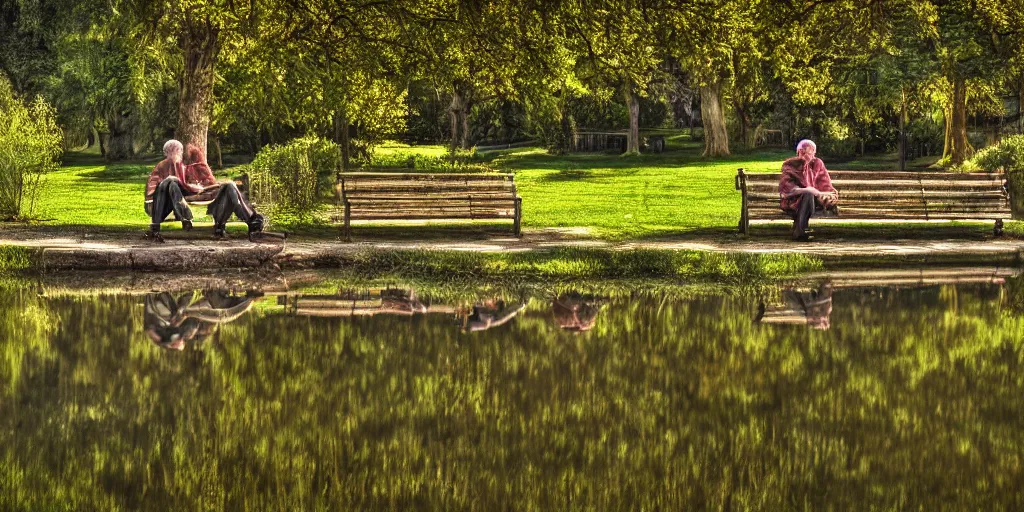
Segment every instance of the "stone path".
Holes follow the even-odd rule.
[[[748,238],[724,236],[719,239],[688,239],[615,242],[585,237],[586,233],[578,229],[551,229],[527,231],[522,238],[499,234],[489,237],[462,240],[444,239],[356,239],[353,243],[337,239],[317,239],[294,237],[283,243],[250,243],[243,237],[222,241],[211,240],[200,228],[190,233],[170,231],[165,244],[155,244],[136,234],[112,233],[90,234],[5,226],[0,226],[0,244],[39,248],[46,269],[85,269],[126,268],[137,269],[215,267],[254,267],[274,262],[305,266],[326,259],[338,260],[365,250],[402,250],[425,249],[488,252],[538,251],[564,247],[584,247],[614,250],[644,249],[663,250],[694,250],[733,253],[799,253],[827,258],[917,257],[1006,258],[1018,259],[1024,250],[1024,240],[1012,238],[956,239],[896,239],[878,240],[827,238],[810,243],[795,243],[769,236]]]

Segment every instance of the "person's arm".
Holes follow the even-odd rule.
[[[147,199],[151,199],[157,187],[164,178],[161,168],[161,164],[157,164],[154,168],[149,177],[147,182],[145,195]]]

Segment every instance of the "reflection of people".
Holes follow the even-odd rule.
[[[553,301],[552,308],[555,319],[561,329],[579,332],[587,331],[594,327],[599,310],[595,300],[586,298],[575,291],[567,294],[562,294]]]
[[[783,296],[787,306],[793,310],[802,311],[808,325],[814,329],[826,330],[830,328],[830,315],[832,311],[832,284],[826,280],[816,290],[800,291],[793,289],[784,290]]]
[[[805,139],[800,141],[797,146],[797,156],[786,160],[783,164],[779,187],[781,209],[795,220],[792,235],[793,240],[806,241],[810,239],[806,232],[810,217],[828,212],[835,214],[838,200],[838,193],[832,185],[829,174],[822,161],[816,157],[816,146],[813,141]]]
[[[204,292],[200,300],[193,302],[194,295],[190,293],[176,298],[167,292],[150,294],[145,297],[145,310],[144,325],[147,336],[160,347],[177,350],[183,350],[187,341],[201,341],[214,333],[219,324],[231,322],[243,315],[251,307],[253,298],[233,296],[217,291]]]
[[[482,331],[505,324],[512,319],[526,307],[526,304],[517,304],[509,306],[502,299],[494,300],[485,300],[482,303],[473,305],[472,311],[465,315],[463,321],[463,331],[468,332]]]

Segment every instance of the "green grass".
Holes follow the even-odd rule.
[[[727,158],[709,159],[700,156],[702,146],[682,135],[668,138],[666,153],[625,156],[614,154],[552,155],[537,147],[486,152],[474,158],[496,168],[515,173],[517,188],[524,202],[523,226],[525,230],[548,228],[585,228],[575,232],[606,239],[693,238],[735,239],[740,206],[740,194],[734,188],[735,171],[741,167],[753,172],[775,172],[792,151],[778,149],[739,151]],[[46,178],[35,212],[45,226],[116,230],[141,230],[149,223],[142,209],[143,187],[156,159],[120,164],[105,164],[94,154],[74,153],[67,156],[64,167]],[[503,232],[508,226],[489,225],[431,224],[428,228],[380,225],[356,227],[356,236],[367,238],[415,237],[420,238],[478,237]],[[446,147],[439,145],[412,146],[389,142],[375,149],[375,154],[392,159],[406,155],[428,158],[444,157]],[[935,227],[885,226],[881,231],[859,228],[836,228],[849,236],[934,236]],[[844,162],[825,160],[832,169],[894,169],[894,155],[877,155]],[[299,232],[302,236],[337,238],[337,229],[322,226],[304,228],[278,223],[277,227]],[[956,228],[973,237],[983,237],[987,227]],[[773,236],[786,231],[780,226],[762,228],[762,235]],[[196,212],[198,225],[209,221],[201,207]],[[927,166],[934,158],[910,162],[913,167]],[[1013,235],[1024,231],[1012,222],[1006,230]]]

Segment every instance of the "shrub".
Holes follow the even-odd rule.
[[[1005,171],[1024,171],[1024,135],[1015,135],[1004,138],[999,144],[987,147],[977,152],[966,167],[977,170],[990,171],[1000,170]]]
[[[979,151],[958,170],[971,171],[1003,171],[1007,173],[1014,213],[1024,212],[1024,135],[1015,135],[1003,138],[999,144],[987,147]]]
[[[252,163],[244,168],[250,178],[250,198],[271,217],[278,213],[297,216],[300,221],[310,220],[325,199],[332,193],[336,172],[340,166],[341,152],[337,144],[322,138],[308,136],[292,140],[288,144],[267,146],[258,153]]]
[[[40,97],[29,104],[16,97],[9,81],[0,73],[0,219],[11,219],[31,217],[42,176],[58,168],[62,149],[62,133],[56,122],[56,111]]]

